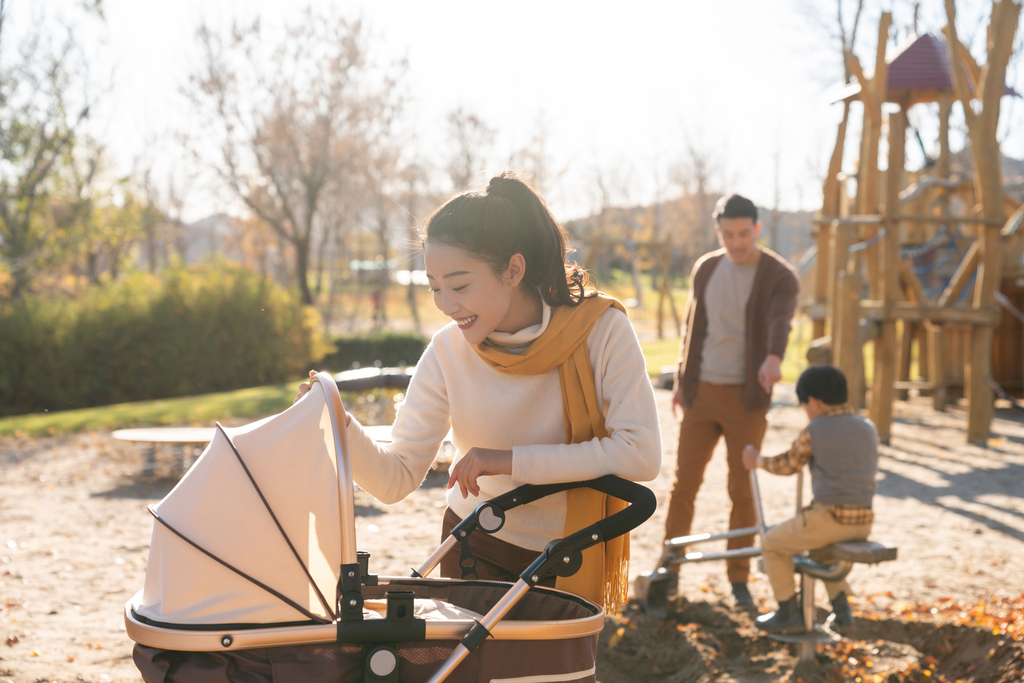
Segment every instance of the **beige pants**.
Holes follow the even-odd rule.
[[[871,524],[850,525],[837,523],[825,506],[816,505],[802,510],[798,516],[770,529],[763,538],[763,555],[767,574],[772,586],[777,603],[785,602],[794,596],[795,588],[793,555],[823,547],[835,542],[866,539],[871,530]],[[832,582],[824,582],[831,600],[841,591],[850,595],[850,589],[846,579]]]

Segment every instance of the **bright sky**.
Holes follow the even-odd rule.
[[[364,18],[373,36],[371,52],[379,62],[408,57],[407,87],[412,96],[409,112],[418,152],[442,167],[446,153],[446,113],[461,105],[499,131],[493,168],[528,142],[541,118],[548,130],[553,166],[565,171],[547,197],[559,220],[588,214],[597,205],[592,180],[599,171],[629,187],[617,200],[622,203],[646,203],[655,196],[656,178],[684,156],[687,138],[716,157],[723,189],[744,193],[763,205],[773,204],[777,160],[783,209],[819,208],[820,178],[832,147],[841,106],[828,104],[828,85],[841,78],[836,48],[799,14],[810,3],[797,0],[676,0],[672,2],[492,2],[397,0],[352,1],[334,4]],[[79,17],[80,37],[95,58],[97,80],[112,72],[112,91],[94,125],[126,170],[137,157],[179,155],[166,136],[190,116],[178,93],[198,55],[193,31],[202,19],[221,29],[261,14],[264,27],[278,25],[297,14],[295,4],[265,0],[179,0],[175,2],[103,0],[106,24]],[[41,5],[50,18],[72,16],[73,0],[46,0],[38,5],[8,0],[15,29]],[[860,29],[865,54],[874,47],[878,8],[868,9]],[[1003,151],[1024,158],[1024,126],[1011,126]],[[196,196],[188,213],[195,218],[211,210],[210,198]],[[933,7],[922,21],[922,29],[938,30],[944,21]],[[1014,68],[1010,80],[1024,93],[1022,69]],[[833,1],[813,0],[831,16]],[[1019,103],[1011,111],[1014,118],[1024,111]]]

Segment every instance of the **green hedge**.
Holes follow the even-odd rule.
[[[193,269],[175,269],[158,277],[138,273],[118,282],[96,287],[77,300],[55,298],[23,300],[0,308],[0,416],[214,392],[288,380],[300,376],[328,350],[320,334],[319,316],[313,309],[300,306],[297,299],[273,281],[245,269],[221,264]]]
[[[421,335],[409,332],[377,332],[372,334],[338,337],[331,340],[336,350],[325,357],[317,366],[336,372],[352,368],[354,363],[358,363],[360,367],[370,367],[379,362],[381,366],[390,367],[405,365],[411,366],[416,364],[430,340]]]

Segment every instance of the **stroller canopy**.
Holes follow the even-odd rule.
[[[214,440],[173,490],[150,511],[156,519],[142,600],[134,609],[139,616],[154,623],[200,626],[218,624],[275,624],[313,621],[327,624],[335,618],[334,603],[342,560],[355,561],[351,475],[346,456],[338,457],[344,433],[337,429],[331,413],[341,414],[337,388],[316,380],[308,393],[285,412],[239,428],[218,428]]]

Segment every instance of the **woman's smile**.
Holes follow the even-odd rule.
[[[474,315],[464,318],[453,318],[457,324],[461,329],[465,329],[469,327],[477,320],[478,316]]]

